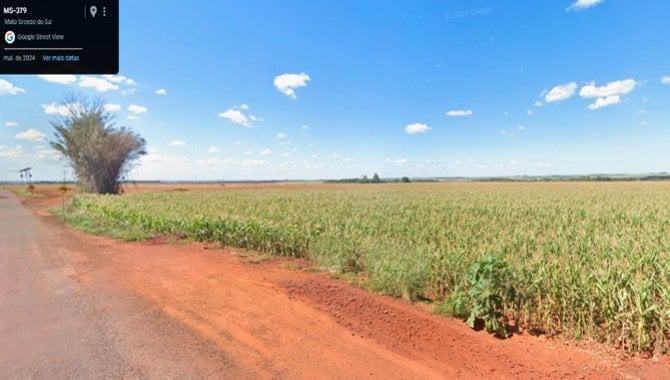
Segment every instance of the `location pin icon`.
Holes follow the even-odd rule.
[[[95,17],[97,13],[97,7],[95,6],[91,6],[90,8],[90,12],[93,18],[95,18]]]

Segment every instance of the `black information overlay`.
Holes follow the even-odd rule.
[[[119,70],[119,0],[0,0],[1,21],[0,26],[0,74],[117,74]]]

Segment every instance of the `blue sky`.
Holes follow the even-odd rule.
[[[65,93],[75,91],[105,99],[118,124],[129,126],[146,138],[150,152],[130,175],[131,179],[199,180],[236,179],[309,179],[355,177],[376,172],[383,176],[475,176],[670,171],[670,22],[670,1],[562,0],[528,2],[457,0],[427,1],[199,1],[121,1],[120,76],[0,76],[0,181],[17,179],[11,170],[33,165],[35,179],[62,179],[65,164],[47,147],[53,121]]]

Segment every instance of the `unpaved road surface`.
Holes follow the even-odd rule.
[[[36,378],[52,379],[135,378],[459,378],[670,378],[669,358],[621,360],[611,355],[522,334],[503,340],[467,328],[461,321],[433,316],[421,308],[396,299],[370,294],[322,274],[284,268],[307,266],[305,262],[274,259],[255,264],[244,260],[232,249],[210,249],[200,244],[128,243],[88,236],[71,229],[45,211],[54,200],[27,200],[25,206],[11,193],[0,190],[0,377],[13,379]]]

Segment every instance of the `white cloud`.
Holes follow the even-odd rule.
[[[303,125],[302,124],[301,129],[305,130],[309,129],[309,126],[307,125]]]
[[[665,85],[670,85],[670,76],[663,76],[661,79],[661,83]]]
[[[272,153],[273,152],[269,149],[265,149],[260,152],[261,155],[271,155]]]
[[[449,110],[446,115],[450,117],[460,117],[469,116],[473,115],[473,111],[471,110]]]
[[[20,88],[15,86],[11,83],[3,79],[0,79],[0,95],[17,95],[17,94],[25,92],[24,88]]]
[[[395,164],[397,165],[401,165],[407,163],[408,161],[406,158],[392,159],[387,158],[385,161],[387,163]]]
[[[236,141],[232,144],[237,145],[242,145],[242,142],[240,141]]]
[[[561,85],[558,85],[551,89],[545,96],[545,103],[551,103],[558,102],[570,98],[575,92],[577,88],[577,83],[573,82],[565,84]]]
[[[526,111],[527,115],[531,116],[535,113],[531,110],[528,110]]]
[[[79,86],[83,88],[92,88],[99,92],[106,92],[112,90],[118,90],[119,86],[102,78],[86,76],[80,78]]]
[[[67,85],[75,83],[77,80],[77,76],[73,75],[38,75],[39,78],[48,82]]]
[[[133,113],[136,114],[142,114],[146,113],[148,109],[145,107],[133,104],[128,107],[128,111]]]
[[[211,147],[208,149],[208,153],[212,154],[219,153],[219,149],[215,147]]]
[[[38,145],[33,147],[34,154],[34,158],[41,161],[51,161],[56,160],[62,158],[61,154],[55,150],[41,145]]]
[[[131,115],[127,116],[127,119],[132,120],[139,120],[140,118],[138,116],[134,115]]]
[[[276,137],[280,139],[284,139],[289,137],[289,135],[285,133],[278,133]]]
[[[19,123],[14,121],[9,121],[4,123],[4,126],[9,127],[18,127],[19,125]]]
[[[238,108],[241,110],[248,110],[251,108],[246,104],[241,104]]]
[[[621,96],[615,95],[611,95],[613,96],[608,96],[604,98],[598,98],[594,103],[589,105],[588,109],[593,111],[601,108],[620,103],[621,102],[620,97]]]
[[[241,162],[241,166],[246,167],[251,167],[262,166],[268,163],[264,160],[244,160]]]
[[[593,83],[583,86],[580,91],[579,95],[585,98],[606,98],[612,96],[616,96],[625,95],[633,91],[638,83],[632,79],[626,79],[608,83],[604,86],[597,87]]]
[[[541,107],[543,106],[543,102],[539,101],[536,101],[534,104],[535,107]]]
[[[521,131],[526,129],[526,126],[522,125],[520,125],[516,128],[519,130],[521,130]]]
[[[636,114],[642,115],[647,113],[647,111],[643,109],[636,111]]]
[[[536,167],[541,168],[546,168],[554,166],[550,163],[541,162],[537,162],[533,165]]]
[[[231,108],[224,112],[219,113],[219,117],[226,119],[231,122],[235,124],[241,125],[245,127],[250,127],[248,118],[238,109]]]
[[[119,83],[131,86],[135,86],[137,84],[134,80],[124,76],[120,75],[103,75],[104,79],[105,78],[109,81],[115,83]]]
[[[19,140],[34,141],[40,141],[45,139],[46,135],[34,129],[30,129],[23,132],[19,133],[14,136],[14,138]]]
[[[7,158],[18,158],[22,153],[22,149],[21,145],[17,145],[13,146],[14,147],[4,145],[0,145],[0,157]]]
[[[186,145],[186,143],[182,141],[176,140],[172,141],[168,144],[168,145],[172,147],[182,147]]]
[[[411,135],[422,133],[426,133],[430,131],[432,129],[428,125],[420,123],[416,123],[408,125],[405,128],[406,133],[407,133]]]
[[[254,153],[250,150],[247,150],[243,153],[246,155],[250,155]]]
[[[167,90],[162,88],[155,91],[156,96],[157,95],[161,95],[163,96],[167,95]]]
[[[307,82],[311,80],[311,79],[308,75],[304,73],[298,74],[284,74],[277,76],[274,80],[274,86],[281,92],[293,99],[298,99],[295,93],[295,89],[307,86]]]
[[[641,121],[639,125],[639,127],[644,127],[648,126],[648,121],[644,120],[645,121]]]
[[[577,0],[571,5],[567,8],[567,11],[579,11],[587,9],[592,7],[604,1],[605,0]]]
[[[117,104],[110,103],[106,103],[103,107],[105,111],[110,112],[117,112],[117,111],[121,110],[121,105]]]
[[[58,105],[54,103],[50,103],[52,104],[43,104],[41,105],[45,113],[49,115],[54,115],[67,116],[71,115],[67,105]]]

